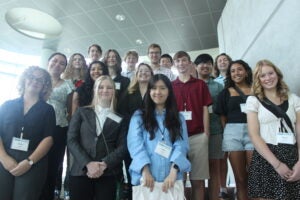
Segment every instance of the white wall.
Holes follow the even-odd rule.
[[[242,59],[249,63],[253,68],[259,59],[269,59],[282,70],[285,79],[291,90],[299,95],[300,91],[300,71],[299,67],[300,49],[300,25],[299,21],[300,17],[300,0],[228,0],[218,24],[218,30],[219,48],[220,52],[225,52],[230,55],[233,59]]]

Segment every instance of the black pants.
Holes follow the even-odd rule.
[[[58,172],[59,170],[59,166],[62,165],[65,151],[66,147],[67,136],[67,132],[68,128],[66,127],[62,127],[56,126],[55,132],[53,135],[53,141],[54,141],[53,145],[50,150],[48,156],[48,169],[47,178],[40,200],[53,200],[54,196],[55,185],[57,180],[57,177],[60,176]]]
[[[24,174],[20,176],[16,177],[11,174],[5,169],[3,167],[0,163],[0,200],[38,200],[40,195],[43,188],[43,184],[45,183],[47,171],[47,158],[45,157],[31,167],[29,171]],[[12,153],[8,151],[9,154],[18,162],[27,158],[32,152],[21,152]]]
[[[69,180],[70,198],[73,200],[115,200],[116,196],[116,191],[117,185],[116,178],[113,176],[105,176],[95,179],[91,179],[86,176],[70,176]]]

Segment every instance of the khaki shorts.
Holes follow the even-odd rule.
[[[190,173],[190,180],[204,180],[209,178],[209,173],[208,152],[208,138],[206,134],[205,133],[201,133],[189,137],[190,150],[188,154],[188,156],[192,166],[192,169]]]

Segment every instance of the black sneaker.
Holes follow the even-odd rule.
[[[221,198],[225,200],[230,199],[230,195],[226,192],[220,192],[219,194],[219,198]]]

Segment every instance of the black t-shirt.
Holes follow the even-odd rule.
[[[10,100],[6,102],[1,106],[0,111],[0,136],[4,145],[5,149],[10,149],[13,137],[20,138],[22,127],[24,127],[23,132],[23,139],[29,140],[29,146],[28,150],[35,150],[41,141],[48,136],[52,136],[55,129],[56,122],[55,119],[55,113],[53,107],[45,102],[41,100],[32,106],[28,112],[24,116],[24,103],[23,98],[17,98],[19,99]]]
[[[246,103],[244,99],[240,96],[231,96],[229,90],[227,89],[225,89],[219,94],[217,103],[214,112],[219,115],[223,115],[227,117],[227,123],[247,123],[247,121],[246,114],[241,111],[240,104]],[[249,96],[247,95],[246,95],[247,97]]]

